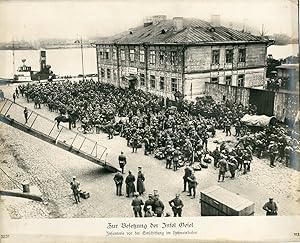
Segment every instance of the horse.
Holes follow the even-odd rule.
[[[69,116],[67,117],[63,115],[59,115],[61,116],[58,116],[53,120],[57,121],[57,128],[59,128],[59,125],[62,121],[63,123],[67,122],[69,123],[69,127],[70,131],[73,124],[73,128],[76,127],[76,120],[75,116]]]

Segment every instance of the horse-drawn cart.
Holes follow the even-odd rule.
[[[249,115],[247,114],[242,117],[241,122],[242,126],[246,126],[248,128],[252,131],[258,131],[262,130],[266,127],[271,125],[275,125],[277,123],[277,119],[273,116],[259,115]]]

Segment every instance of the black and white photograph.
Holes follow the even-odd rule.
[[[132,230],[136,237],[172,238],[181,237],[203,240],[195,231],[199,222],[212,219],[218,222],[233,222],[259,228],[268,226],[255,225],[254,220],[270,222],[274,220],[279,228],[281,217],[288,221],[291,216],[299,223],[300,208],[299,77],[298,0],[275,0],[257,1],[232,0],[140,1],[134,0],[42,1],[0,1],[0,212],[2,225],[18,224],[21,233],[33,221],[35,225],[55,222],[59,223],[78,222],[81,226],[73,226],[79,236],[81,230],[91,230],[93,220],[102,220],[104,240],[125,236],[124,231]],[[290,235],[282,235],[282,240],[300,240],[300,227],[297,231],[293,230]],[[0,237],[2,242],[13,242],[13,234],[3,232]],[[223,236],[215,234],[215,239],[230,240],[235,234]],[[228,223],[228,232],[234,231]]]

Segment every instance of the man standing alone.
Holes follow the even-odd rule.
[[[121,167],[122,173],[123,175],[124,173],[124,168],[127,162],[126,157],[122,151],[118,158],[120,169]]]
[[[188,178],[191,176],[192,172],[192,171],[188,165],[187,164],[184,170],[185,173],[183,177],[184,183],[184,187],[183,192],[187,191],[186,190],[186,189],[188,182]]]
[[[27,123],[28,119],[28,111],[27,107],[25,107],[24,112],[25,123]]]
[[[125,180],[126,186],[126,195],[127,193],[126,197],[131,197],[129,196],[135,192],[135,184],[134,186],[135,179],[134,175],[132,175],[131,171],[128,171],[129,174],[128,175]]]
[[[183,204],[182,200],[178,197],[181,195],[177,194],[176,193],[176,197],[170,201],[169,200],[169,204],[171,207],[175,218],[178,214],[178,217],[181,217]]]
[[[80,202],[79,191],[79,187],[80,183],[77,181],[75,176],[73,176],[73,179],[70,184],[71,185],[71,189],[72,189],[76,204]]]
[[[188,177],[189,185],[189,192],[188,196],[192,196],[192,198],[195,198],[196,192],[196,187],[198,183],[197,182],[196,178],[194,174],[194,172],[192,172],[191,176]],[[192,193],[193,190],[193,195]]]
[[[114,179],[116,186],[116,195],[118,196],[122,196],[122,191],[123,175],[119,172],[117,172],[114,177],[113,179]]]
[[[136,191],[134,194],[134,196],[135,196],[132,201],[132,202],[131,206],[132,205],[135,217],[138,217],[139,214],[139,217],[142,217],[142,205],[144,205],[144,203],[140,197],[139,199],[139,195]]]
[[[265,204],[263,207],[263,208],[266,212],[266,216],[277,215],[277,211],[278,211],[277,205],[273,200],[273,198],[269,198],[269,201],[266,203]]]
[[[227,172],[227,163],[224,158],[220,160],[218,164],[219,169],[218,182],[220,182],[221,181],[221,177],[222,177],[222,182],[224,181],[226,170]]]

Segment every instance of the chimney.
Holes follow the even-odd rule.
[[[153,20],[153,24],[156,24],[160,22],[161,21],[166,20],[167,16],[165,15],[156,15],[152,17]]]
[[[146,17],[143,22],[144,22],[144,27],[145,27],[149,26],[153,24],[153,18],[151,17]]]
[[[176,32],[181,30],[182,28],[183,30],[183,17],[174,17],[173,19],[174,29]]]
[[[211,15],[211,25],[214,27],[219,27],[220,25],[220,15]]]

